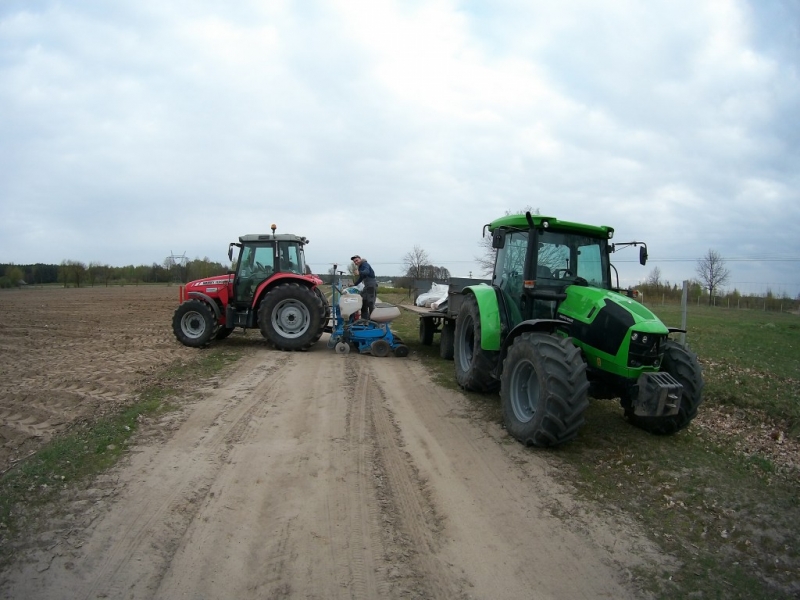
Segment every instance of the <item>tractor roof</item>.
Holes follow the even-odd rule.
[[[273,234],[250,234],[239,237],[239,241],[243,243],[280,241],[295,242],[308,245],[309,241],[305,236],[297,236],[293,234]]]
[[[586,234],[592,236],[600,236],[609,239],[613,236],[614,228],[607,226],[598,226],[578,223],[560,220],[554,217],[539,215],[530,215],[535,227],[543,226],[555,230]],[[525,230],[530,228],[525,214],[514,214],[505,216],[492,221],[488,226],[489,231],[492,232],[496,229],[502,227],[508,227],[521,229]]]

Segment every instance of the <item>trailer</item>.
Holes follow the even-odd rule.
[[[490,280],[467,278],[449,278],[447,298],[442,307],[433,308],[403,305],[404,308],[418,314],[419,320],[419,340],[421,344],[429,346],[433,344],[435,334],[439,334],[440,350],[440,357],[447,360],[453,360],[454,354],[454,339],[456,319],[463,299],[462,291],[466,287],[479,284],[490,285]],[[426,284],[430,285],[431,281],[419,280],[415,282],[415,289],[420,289]]]

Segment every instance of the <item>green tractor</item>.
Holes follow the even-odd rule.
[[[666,327],[652,312],[619,287],[619,276],[609,255],[622,247],[639,246],[639,263],[646,264],[648,250],[643,242],[611,243],[614,228],[569,222],[528,213],[502,217],[487,225],[497,255],[491,284],[470,285],[450,296],[450,310],[455,317],[452,353],[458,385],[467,390],[488,392],[500,390],[504,423],[508,433],[524,444],[542,447],[558,445],[573,440],[583,423],[589,398],[620,398],[627,420],[653,434],[672,434],[687,426],[696,414],[702,399],[703,377],[696,355],[669,336],[685,330]]]

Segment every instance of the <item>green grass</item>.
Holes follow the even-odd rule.
[[[751,409],[784,423],[788,434],[795,438],[800,438],[800,316],[784,313],[691,306],[687,312],[687,342],[700,358],[705,380],[705,402]],[[681,321],[680,306],[656,306],[649,307],[669,326],[680,327]]]
[[[659,547],[678,562],[678,568],[641,569],[634,574],[638,585],[658,599],[700,598],[763,599],[798,598],[800,590],[800,480],[782,475],[768,457],[740,451],[745,443],[735,434],[721,437],[694,425],[668,438],[650,435],[628,424],[617,401],[592,401],[586,415],[586,422],[577,439],[562,447],[547,450],[530,448],[531,453],[545,453],[558,467],[556,476],[576,490],[577,495],[603,511],[619,511],[634,519]],[[703,407],[733,406],[753,422],[766,416],[796,427],[798,412],[798,380],[800,376],[800,318],[794,315],[704,307],[691,307],[687,319],[687,341],[700,358],[706,383]],[[430,370],[436,383],[455,389],[453,363],[439,358],[438,335],[431,347],[418,344],[419,318],[405,310],[392,326]],[[477,418],[502,423],[499,395],[465,393]],[[680,327],[681,317],[679,307],[651,307],[669,326]],[[402,296],[386,296],[385,301],[401,302]]]

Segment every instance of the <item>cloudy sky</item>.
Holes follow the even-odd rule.
[[[456,276],[481,275],[476,262],[483,225],[507,212],[529,207],[562,219],[614,226],[616,241],[647,241],[651,262],[641,267],[634,248],[613,255],[625,285],[644,281],[656,267],[671,284],[696,277],[697,260],[714,249],[732,273],[727,287],[750,293],[800,294],[800,0],[563,0],[429,0],[253,1],[155,0],[84,1],[2,0],[0,7],[0,263],[58,263],[66,259],[115,265],[162,263],[171,253],[226,262],[227,245],[241,234],[277,231],[308,236],[307,258],[317,273],[358,253],[369,260],[379,275],[401,274],[404,256],[417,246]]]

